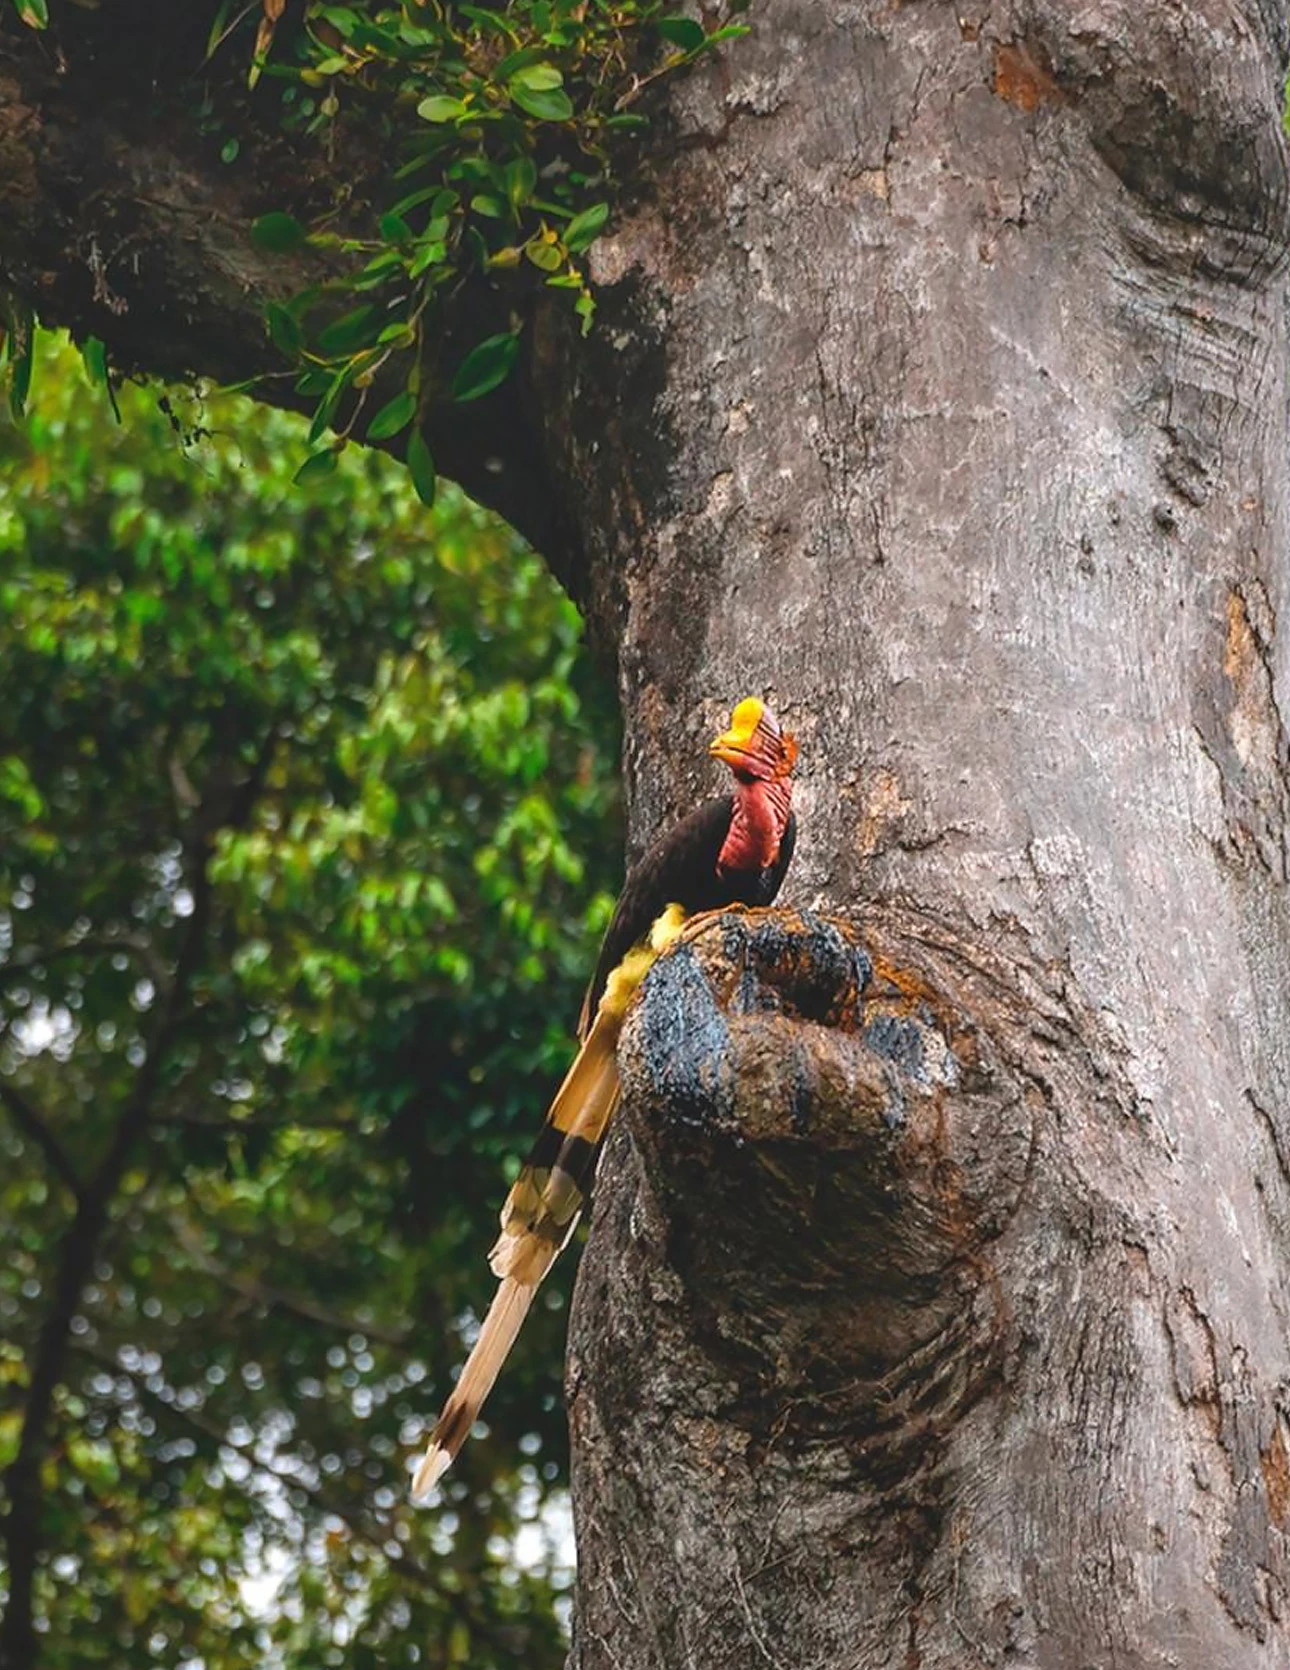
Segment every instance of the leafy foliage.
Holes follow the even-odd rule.
[[[0,386],[6,390],[11,417],[20,421],[24,416],[32,379],[36,330],[34,311],[30,305],[0,290]]]
[[[390,111],[400,145],[387,200],[366,238],[308,229],[286,212],[265,213],[252,228],[262,246],[282,252],[308,241],[358,259],[346,277],[270,307],[267,328],[280,351],[302,365],[297,391],[316,399],[311,442],[331,427],[346,436],[366,413],[368,391],[393,360],[404,390],[377,413],[367,433],[389,439],[413,423],[430,392],[463,401],[478,398],[503,382],[518,355],[518,331],[495,334],[471,348],[457,366],[439,366],[426,322],[436,320],[436,303],[468,275],[526,272],[546,286],[569,292],[585,331],[595,307],[580,259],[609,219],[614,136],[645,125],[631,106],[644,85],[745,31],[739,25],[710,26],[670,13],[666,0],[516,0],[497,6],[371,2],[341,5],[309,0],[302,27],[282,38],[281,4],[268,0],[257,30],[254,69],[284,79],[287,118],[313,133],[337,128],[347,101]]]
[[[298,484],[325,480],[344,441],[354,435],[391,443],[420,434],[413,484],[427,503],[437,484],[421,421],[430,402],[477,400],[502,385],[517,361],[526,308],[536,285],[567,293],[586,333],[595,306],[582,259],[609,221],[625,139],[648,124],[637,103],[644,88],[747,31],[726,18],[745,10],[750,0],[726,0],[702,22],[674,11],[677,0],[504,0],[493,7],[431,0],[310,0],[288,10],[284,0],[215,0],[205,54],[212,74],[192,116],[196,131],[217,141],[222,162],[236,164],[243,142],[226,124],[250,119],[219,72],[241,50],[249,60],[249,84],[279,85],[280,124],[295,142],[316,141],[328,158],[344,157],[352,122],[389,158],[382,178],[362,184],[367,202],[355,209],[353,177],[338,167],[332,201],[310,226],[283,208],[260,213],[248,230],[262,249],[283,255],[309,246],[330,258],[335,275],[265,307],[267,336],[295,370],[295,393],[313,408]],[[31,311],[0,298],[0,383],[16,412],[23,408],[30,376]],[[444,304],[468,283],[486,325],[463,326],[464,340],[444,346]],[[19,14],[34,29],[49,25],[47,0],[15,0]],[[97,345],[96,379],[112,389],[102,343]]]
[[[225,397],[204,413],[211,438],[185,455],[154,400],[126,388],[119,428],[66,352],[40,365],[44,396],[24,427],[0,428],[0,1466],[17,1454],[61,1274],[81,1280],[74,1318],[53,1345],[57,1375],[35,1525],[10,1526],[44,1548],[35,1595],[44,1664],[369,1665],[554,1666],[561,1652],[556,1605],[568,1572],[546,1529],[561,1489],[560,1286],[555,1285],[490,1406],[491,1438],[470,1445],[437,1513],[405,1504],[407,1456],[436,1410],[489,1282],[483,1259],[499,1194],[558,1074],[612,877],[611,726],[579,660],[577,616],[514,538],[456,497],[426,516],[388,460],[347,451],[302,508],[289,480],[299,423]],[[106,1226],[77,1271],[74,1209],[105,1190]],[[132,1107],[141,1133],[115,1175],[107,1160]]]

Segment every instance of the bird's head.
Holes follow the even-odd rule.
[[[756,697],[748,697],[738,703],[732,712],[729,728],[714,739],[709,746],[710,755],[725,762],[741,781],[773,781],[789,776],[797,756],[797,743],[793,736],[783,731],[770,709]]]

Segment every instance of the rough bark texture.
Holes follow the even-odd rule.
[[[829,1039],[777,1012],[752,1044],[741,985],[669,960],[657,970],[626,1049],[627,1103],[581,1277],[570,1385],[581,1568],[575,1664],[582,1670],[686,1666],[1269,1666],[1287,1663],[1290,1107],[1286,686],[1286,165],[1278,120],[1285,22],[1281,8],[1223,4],[766,6],[757,38],[677,101],[678,145],[655,169],[656,192],[598,253],[599,276],[623,302],[611,341],[660,391],[644,411],[607,357],[577,383],[556,473],[579,482],[602,614],[619,628],[638,831],[692,798],[699,739],[726,697],[765,689],[804,740],[802,842],[785,897],[846,917],[908,1012]],[[883,1064],[903,1087],[901,1115],[880,1118]]]
[[[601,325],[585,349],[554,308],[537,316],[521,393],[497,400],[500,487],[461,433],[459,474],[516,516],[517,480],[545,483],[518,518],[554,551],[620,660],[636,840],[707,788],[694,761],[731,698],[765,692],[802,740],[801,837],[784,913],[724,919],[655,969],[624,1042],[625,1114],[606,1161],[574,1319],[569,1383],[580,1554],[574,1670],[717,1670],[721,1666],[1248,1670],[1288,1664],[1286,1529],[1290,1506],[1290,952],[1287,701],[1286,155],[1278,123],[1288,18],[1272,0],[763,1],[754,37],[678,88],[637,203],[595,252]],[[26,167],[26,231],[0,226],[0,266],[39,246],[56,312],[112,336],[113,317],[70,287],[41,143],[54,106],[25,45],[0,62],[17,92],[0,112],[0,207]],[[151,280],[174,303],[186,250],[195,290],[164,359],[221,370],[245,355],[261,272],[218,265],[241,199],[204,253],[159,225]],[[91,204],[142,202],[144,186],[120,151]],[[184,186],[214,204],[218,172],[205,162]],[[230,351],[206,345],[226,302]]]

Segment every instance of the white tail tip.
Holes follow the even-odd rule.
[[[410,1493],[414,1503],[421,1504],[451,1465],[452,1457],[448,1450],[432,1441],[418,1467],[412,1482]]]

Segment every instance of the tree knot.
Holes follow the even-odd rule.
[[[650,970],[618,1049],[626,1126],[643,1172],[632,1210],[638,1233],[662,1247],[687,1303],[711,1307],[712,1348],[745,1383],[750,1366],[759,1385],[769,1373],[807,1427],[855,1414],[856,1398],[819,1400],[821,1386],[858,1385],[871,1430],[910,1432],[908,1412],[925,1393],[924,1412],[956,1403],[981,1379],[996,1321],[984,1247],[999,1233],[1025,1176],[1027,1119],[998,1116],[1020,1108],[1022,1095],[980,1031],[929,978],[876,957],[853,925],[803,910],[730,910],[699,919]]]

